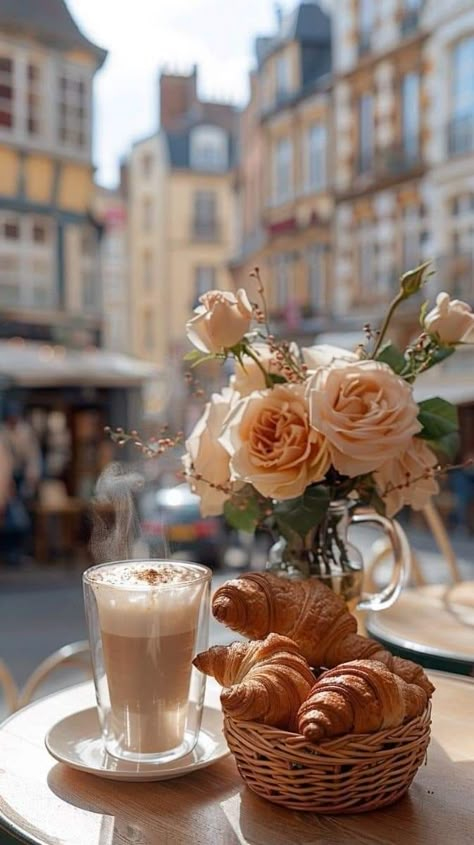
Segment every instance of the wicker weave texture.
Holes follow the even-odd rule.
[[[234,755],[241,777],[250,789],[265,799],[288,808],[325,814],[359,813],[377,809],[395,802],[406,792],[425,757],[430,738],[431,710],[430,704],[422,715],[399,727],[370,734],[348,735],[316,744],[311,744],[301,736],[253,722],[243,722],[224,717],[224,731],[229,747]]]

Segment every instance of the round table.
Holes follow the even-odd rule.
[[[412,660],[428,668],[474,676],[474,581],[465,581],[451,586],[443,585],[432,585],[404,590],[395,604],[382,613],[370,613],[364,623],[367,634],[377,640],[393,653]]]
[[[82,684],[43,699],[18,712],[0,727],[0,824],[23,841],[40,845],[245,845],[287,845],[367,843],[382,845],[416,845],[452,842],[456,845],[471,845],[474,826],[474,730],[474,681],[433,671],[430,676],[437,688],[433,704],[433,732],[426,765],[421,767],[407,795],[391,807],[364,815],[328,817],[290,811],[275,806],[252,794],[240,780],[232,757],[227,757],[210,767],[176,780],[153,783],[124,783],[105,780],[72,770],[56,762],[46,751],[43,740],[45,733],[56,721],[77,710],[91,706],[94,700],[92,684]],[[207,696],[208,703],[215,706],[218,699],[218,687],[211,683]]]

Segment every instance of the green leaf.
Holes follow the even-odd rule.
[[[404,355],[393,343],[389,341],[381,348],[376,357],[377,361],[384,363],[390,366],[395,373],[400,374],[403,370],[405,368],[406,362]]]
[[[273,373],[268,373],[268,377],[270,381],[271,381],[273,385],[278,384],[282,384],[287,383],[287,379],[283,376],[279,374]]]
[[[183,360],[188,361],[194,361],[198,360],[202,357],[203,353],[197,349],[192,349],[185,353]]]
[[[435,453],[439,453],[445,457],[451,462],[455,460],[460,450],[460,439],[459,432],[456,431],[435,440],[424,440],[427,444]]]
[[[439,346],[432,354],[431,352],[429,363],[424,367],[423,372],[424,372],[430,369],[452,355],[455,350],[455,346]]]
[[[328,509],[330,501],[330,489],[323,485],[314,485],[307,488],[303,495],[294,499],[281,502],[274,507],[273,514],[279,529],[284,536],[295,533],[304,538],[312,528],[317,527],[324,517]]]
[[[245,508],[242,508],[237,501],[230,499],[224,504],[224,516],[229,525],[235,529],[250,533],[253,533],[260,521],[260,509],[256,501],[250,500],[245,504]]]
[[[438,397],[435,397],[419,403],[419,413],[418,418],[423,427],[420,436],[429,441],[438,441],[448,435],[457,432],[458,428],[458,423],[457,408],[453,405],[445,400]]]

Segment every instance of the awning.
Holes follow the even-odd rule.
[[[118,353],[96,348],[90,348],[78,350],[68,349],[62,346],[26,341],[20,339],[0,340],[0,376],[5,382],[24,387],[56,387],[77,386],[112,387],[140,387],[152,380],[159,380],[162,376],[161,370],[155,365]]]

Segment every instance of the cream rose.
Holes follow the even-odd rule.
[[[230,479],[229,454],[218,441],[226,418],[239,396],[227,387],[221,394],[213,394],[203,413],[186,442],[187,453],[184,457],[183,462],[187,474],[191,472],[195,475],[202,476],[202,480],[189,477],[188,482],[192,491],[200,497],[200,506],[201,512],[204,517],[222,514],[224,504],[231,494],[228,492]]]
[[[435,479],[433,470],[437,463],[436,456],[424,441],[418,437],[414,437],[405,452],[383,464],[374,475],[378,490],[386,505],[386,512],[389,517],[393,516],[405,505],[409,505],[415,510],[420,510],[428,503],[431,497],[439,492],[439,485]]]
[[[252,308],[246,293],[242,288],[235,293],[213,290],[209,291],[200,297],[201,304],[194,312],[195,316],[186,323],[186,333],[192,344],[200,350],[207,353],[218,353],[237,344],[249,329],[253,315]]]
[[[238,402],[226,422],[225,430],[220,440],[229,453],[232,478],[252,484],[261,495],[279,500],[291,499],[301,495],[309,484],[323,479],[330,465],[329,455],[326,440],[321,434],[310,427],[307,404],[302,385],[279,385],[271,389],[253,393]]]
[[[303,359],[309,370],[315,370],[322,366],[338,366],[347,362],[354,362],[358,360],[357,355],[351,351],[338,347],[326,344],[322,344],[309,347],[302,348]]]
[[[405,450],[413,435],[420,431],[421,425],[417,419],[418,407],[413,398],[411,387],[393,372],[388,365],[370,360],[366,360],[340,367],[320,368],[308,382],[308,396],[311,425],[326,436],[330,446],[332,463],[341,474],[353,477],[376,470],[388,459]]]
[[[451,300],[449,296],[446,292],[442,292],[437,295],[436,305],[426,316],[424,320],[424,328],[427,333],[438,335],[442,343],[447,344],[453,344],[462,341],[470,331],[474,329],[474,315],[470,306],[465,302],[458,300]]]

